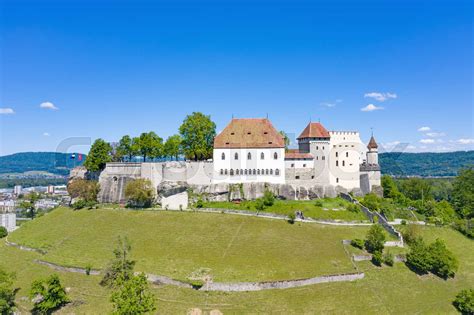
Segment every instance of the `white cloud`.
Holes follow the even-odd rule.
[[[389,99],[395,99],[397,98],[397,94],[393,93],[370,92],[371,93],[365,93],[364,96],[366,98],[372,98],[376,100],[381,102],[385,101]]]
[[[446,134],[442,132],[428,132],[430,133],[426,133],[426,136],[434,138],[438,137],[442,137],[446,136]]]
[[[415,150],[416,148],[416,146],[410,145],[409,145],[405,148],[408,150]]]
[[[417,130],[420,132],[426,132],[431,130],[431,129],[430,127],[424,126],[425,127],[421,127]]]
[[[319,104],[322,106],[324,106],[330,108],[335,107],[337,104],[342,102],[342,100],[340,99],[338,99],[333,102],[323,102]]]
[[[40,108],[52,110],[57,110],[60,109],[53,104],[54,103],[49,102],[44,102],[40,104]]]
[[[474,144],[474,139],[460,139],[456,141],[457,143],[465,145],[468,144]]]
[[[4,115],[13,114],[15,113],[13,109],[11,108],[0,108],[0,114]]]
[[[44,131],[43,136],[49,137],[51,135],[47,132],[45,132]]]
[[[433,139],[422,139],[421,138],[420,143],[427,144],[431,144],[435,143],[435,140]]]
[[[381,110],[385,108],[377,106],[376,106],[373,104],[368,104],[368,105],[362,108],[361,107],[361,111],[368,112],[377,110]]]

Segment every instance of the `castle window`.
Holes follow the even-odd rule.
[[[234,173],[233,169],[230,169],[230,175],[233,176],[234,174]]]
[[[270,175],[273,175],[273,169],[270,169]]]
[[[324,151],[324,146],[322,148]]]
[[[311,179],[314,179],[314,175],[313,176],[312,174]]]
[[[275,171],[275,175],[278,176],[280,175],[280,173],[279,169],[276,169]]]
[[[319,149],[317,145],[316,148],[317,151]]]
[[[220,169],[220,175],[223,175],[223,169]]]
[[[336,178],[336,183],[339,183],[339,178]]]
[[[346,157],[349,157],[349,153],[347,151],[346,153]]]
[[[238,160],[238,153],[235,153],[234,155],[234,159],[237,160]]]
[[[255,174],[256,176],[256,170],[254,168],[252,172],[254,176]]]
[[[292,162],[291,167],[295,167],[295,164],[293,163]]]
[[[247,175],[247,169],[245,169],[244,172],[245,175]]]
[[[236,169],[236,175],[239,175],[239,169]]]
[[[224,160],[225,160],[225,155],[224,151],[221,155],[221,159]]]
[[[318,160],[318,156],[316,156],[316,160]]]
[[[345,166],[345,161],[342,161],[342,166]]]
[[[228,173],[227,169],[225,169],[225,175],[229,174]]]
[[[275,161],[277,158],[278,160],[278,155],[275,151],[274,156]]]
[[[306,164],[303,164],[303,168],[307,167],[306,166]]]
[[[300,176],[295,176],[295,179],[300,179]]]
[[[267,168],[265,171],[266,176],[267,175],[269,175],[269,170]]]
[[[322,160],[325,160],[325,156],[322,156]]]
[[[260,169],[257,169],[257,175],[260,175]]]
[[[246,133],[249,135],[251,135],[251,132]]]
[[[264,153],[262,152],[260,156],[261,160],[265,159],[264,158]]]
[[[250,151],[247,155],[247,159],[250,160],[251,160],[251,155]]]
[[[235,135],[235,133],[233,132],[231,132],[231,135]]]
[[[340,165],[339,164],[337,160],[336,162],[336,166]]]
[[[338,157],[338,152],[337,153],[336,151],[335,156]]]

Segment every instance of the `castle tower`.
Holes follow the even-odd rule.
[[[367,147],[368,148],[367,155],[367,164],[370,165],[378,165],[378,146],[373,136],[374,135],[372,135]]]

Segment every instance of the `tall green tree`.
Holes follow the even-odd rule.
[[[18,289],[14,289],[13,286],[14,274],[8,273],[1,269],[0,270],[0,314],[10,315],[14,313],[16,306],[15,301],[15,297]]]
[[[155,158],[163,156],[163,139],[156,134],[152,131],[146,133],[142,133],[139,137],[135,139],[135,145],[139,152],[143,157],[143,159],[145,162],[147,157],[151,158]]]
[[[381,179],[381,184],[383,188],[383,196],[386,198],[390,198],[395,199],[399,198],[401,194],[395,182],[391,176],[387,175],[383,175]]]
[[[133,139],[128,135],[124,135],[120,140],[116,150],[117,154],[118,157],[122,159],[123,161],[126,156],[128,159],[128,161],[131,161],[134,155],[137,153],[136,148],[134,145]]]
[[[408,178],[410,179],[401,180],[399,189],[405,196],[413,200],[427,200],[432,199],[431,190],[431,186],[429,182],[423,179],[419,178]]]
[[[379,224],[373,224],[367,234],[365,242],[365,246],[367,251],[371,253],[382,252],[383,250],[386,237],[385,233],[382,226]]]
[[[288,150],[288,148],[290,144],[290,139],[286,132],[285,133],[282,129],[279,133],[280,133],[284,140],[285,146],[285,150]]]
[[[168,137],[164,145],[164,154],[165,156],[170,158],[174,158],[178,161],[178,156],[182,153],[181,146],[182,140],[181,136],[179,134]]]
[[[207,159],[212,157],[214,138],[216,134],[216,126],[209,116],[198,112],[193,112],[192,114],[187,116],[180,127],[179,131],[182,137],[182,145],[185,156],[190,159],[199,160]]]
[[[104,140],[99,138],[93,144],[86,158],[84,165],[88,171],[94,172],[103,170],[105,167],[107,162],[110,162],[112,159],[111,152],[112,154],[112,146]]]
[[[117,248],[113,250],[114,258],[109,264],[105,271],[104,276],[100,283],[101,286],[116,287],[120,281],[124,281],[129,279],[133,276],[133,272],[135,261],[129,259],[129,254],[131,250],[131,246],[129,241],[127,237],[118,237],[118,244]]]
[[[142,178],[137,179],[133,180],[128,183],[125,188],[125,196],[132,207],[150,207],[153,202],[155,194],[155,190],[150,180]]]
[[[452,197],[453,201],[452,202],[456,210],[460,216],[467,219],[474,218],[474,171],[473,167],[469,167],[460,171],[454,182],[453,187]]]

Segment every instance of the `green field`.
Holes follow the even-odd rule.
[[[272,206],[266,208],[264,212],[288,215],[298,210],[303,212],[305,217],[309,217],[314,219],[352,221],[367,221],[367,218],[361,211],[357,212],[352,212],[347,210],[347,206],[351,203],[339,197],[337,198],[323,198],[316,201],[314,200],[303,201],[299,200],[276,200]],[[256,203],[255,201],[242,201],[241,203],[225,202],[204,202],[203,207],[208,208],[218,208],[253,211],[257,211],[255,207]]]
[[[17,274],[16,284],[20,289],[16,297],[22,311],[30,310],[31,304],[25,299],[32,280],[54,272],[47,267],[33,263],[36,258],[67,265],[103,267],[112,256],[111,251],[118,235],[128,235],[132,244],[132,257],[137,260],[136,270],[164,275],[184,280],[189,273],[201,267],[210,268],[215,281],[259,281],[279,279],[292,279],[333,273],[352,272],[353,268],[341,244],[342,239],[362,238],[368,227],[339,227],[310,223],[290,225],[284,221],[231,215],[182,212],[115,210],[83,210],[75,212],[69,209],[60,208],[24,225],[9,236],[9,240],[24,245],[46,249],[49,253],[42,255],[0,245],[0,266]],[[204,292],[161,285],[152,289],[157,298],[158,312],[162,314],[184,314],[189,308],[199,308],[207,312],[217,308],[225,314],[260,313],[284,314],[343,313],[383,314],[428,313],[443,314],[456,312],[451,302],[458,291],[474,284],[474,243],[457,232],[447,228],[426,227],[421,230],[427,241],[439,237],[446,240],[448,248],[454,252],[460,261],[460,269],[455,278],[446,281],[431,275],[419,277],[400,262],[393,267],[375,267],[369,262],[357,263],[359,269],[366,272],[366,277],[360,281],[321,284],[293,289],[234,293]],[[100,277],[61,272],[57,272],[69,290],[73,302],[58,312],[66,314],[103,314],[110,310],[108,299],[109,291],[99,286]]]

